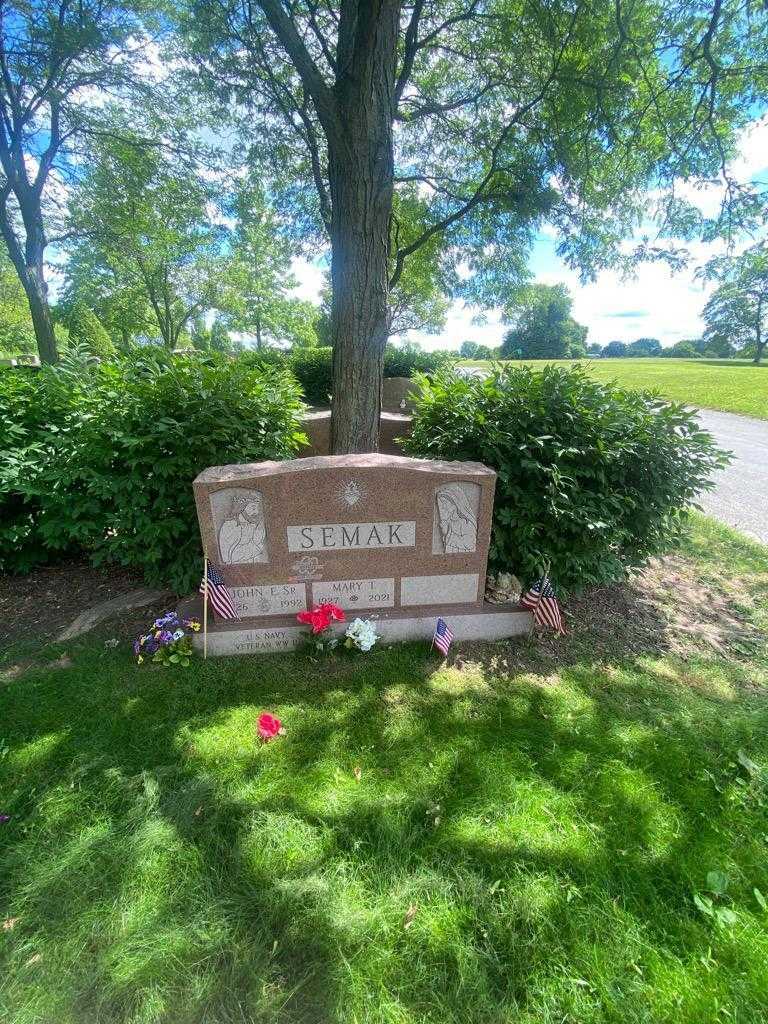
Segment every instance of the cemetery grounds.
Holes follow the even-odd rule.
[[[758,1022],[768,1020],[768,706],[768,550],[700,516],[683,548],[623,585],[595,590],[568,602],[569,637],[460,645],[443,664],[423,642],[323,661],[305,654],[195,660],[189,670],[135,666],[127,647],[153,610],[108,622],[75,642],[42,645],[30,635],[7,650],[0,671],[0,795],[10,820],[0,827],[0,1019],[13,1024],[107,1022],[507,1022]],[[280,716],[288,733],[265,746],[255,740],[255,718],[264,708]],[[14,595],[2,592],[4,613],[12,614]]]
[[[589,359],[576,361],[599,380],[634,389],[655,391],[670,399],[701,407],[768,419],[768,362],[755,367],[751,361],[740,360],[647,358],[618,358],[614,359]],[[535,368],[550,363],[567,366],[574,365],[574,360],[538,360],[517,363]],[[492,365],[486,360],[462,360],[460,365],[482,369]]]

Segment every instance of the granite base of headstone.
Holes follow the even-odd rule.
[[[234,600],[239,619],[225,620],[208,608],[208,654],[217,655],[289,651],[307,642],[309,628],[296,622],[297,613],[327,601],[344,608],[348,621],[357,617],[372,619],[383,642],[432,638],[438,615],[448,622],[457,640],[496,640],[530,631],[531,614],[517,605],[485,603],[486,573],[496,473],[479,463],[426,461],[374,452],[370,454],[311,457],[289,461],[213,467],[202,472],[193,483],[204,551],[221,573]],[[180,609],[185,614],[202,615],[201,598],[185,600]],[[334,623],[332,633],[343,634],[347,623]],[[202,634],[194,642],[202,649]]]

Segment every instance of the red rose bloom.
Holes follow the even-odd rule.
[[[319,610],[329,616],[330,619],[338,621],[345,621],[345,612],[338,606],[331,603],[324,603],[319,606]]]
[[[277,736],[282,728],[282,724],[280,719],[268,713],[264,712],[258,717],[257,730],[260,738],[266,742]]]
[[[317,608],[311,611],[305,611],[297,613],[297,620],[301,623],[307,624],[311,626],[313,635],[322,632],[330,626],[331,616]]]
[[[297,614],[297,621],[301,623],[310,625],[313,634],[318,634],[326,630],[329,626],[332,620],[341,621],[345,621],[345,615],[342,609],[331,603],[325,603],[315,607],[310,611],[302,611]]]

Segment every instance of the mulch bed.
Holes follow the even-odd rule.
[[[761,640],[733,604],[737,596],[743,602],[745,595],[738,581],[721,580],[719,588],[706,585],[698,577],[698,566],[679,555],[652,560],[647,567],[625,583],[593,588],[568,600],[565,606],[569,637],[577,641],[581,637],[588,637],[598,656],[638,653],[657,654],[669,651],[685,658],[692,648],[707,647],[726,657]],[[50,642],[85,609],[145,585],[139,574],[117,566],[94,568],[82,559],[40,568],[23,577],[0,577],[0,657],[15,644]],[[137,609],[103,626],[121,640],[136,635],[146,620],[174,605],[172,599],[155,608]],[[550,655],[554,661],[566,660],[569,645],[548,631],[537,634],[537,654]],[[492,644],[489,649],[494,658],[499,649]],[[519,656],[525,659],[525,650],[520,647]]]
[[[19,641],[47,641],[54,637],[84,610],[144,585],[141,576],[133,571],[117,566],[94,568],[86,560],[73,560],[52,566],[42,567],[25,576],[0,576],[0,653]]]

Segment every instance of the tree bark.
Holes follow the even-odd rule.
[[[762,357],[765,342],[762,336],[762,316],[763,300],[761,295],[758,301],[758,305],[756,323],[756,350],[753,362],[755,365],[759,365]]]
[[[291,15],[280,0],[257,0],[268,21],[301,78],[304,89],[312,101],[326,137],[331,215],[332,283],[331,336],[333,348],[333,402],[331,420],[331,452],[335,454],[374,451],[378,448],[383,353],[389,331],[389,235],[394,183],[392,129],[397,103],[397,62],[401,0],[339,0],[336,50],[330,57],[335,82],[331,88],[316,65]],[[322,209],[327,213],[327,198],[321,183],[319,191]]]
[[[357,10],[354,22],[340,27],[338,55],[339,66],[335,89],[337,112],[335,128],[328,135],[331,207],[332,287],[331,328],[333,351],[333,397],[331,421],[331,453],[336,454],[377,451],[378,443],[384,349],[389,335],[389,234],[394,185],[393,137],[392,130],[400,3],[391,0],[349,5]]]
[[[44,273],[44,261],[45,239],[40,211],[34,209],[31,201],[21,204],[21,212],[26,232],[26,238],[23,249],[12,225],[6,198],[0,209],[0,231],[6,244],[9,256],[14,266],[28,301],[40,359],[42,363],[55,363],[58,359],[57,344],[47,296],[48,290]]]
[[[35,271],[29,272],[22,281],[29,305],[41,363],[47,363],[52,364],[58,362],[58,352],[53,323],[47,299],[47,287],[43,279]]]

